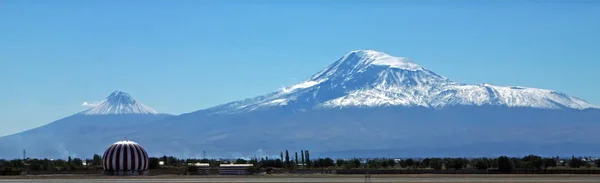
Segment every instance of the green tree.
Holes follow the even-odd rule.
[[[335,166],[335,163],[333,159],[329,158],[325,158],[324,160],[323,158],[323,163],[321,164],[325,165],[322,167],[331,167]]]
[[[183,162],[172,156],[169,156],[167,159],[167,161],[165,163],[171,166],[176,166],[182,164],[183,164]]]
[[[489,166],[488,162],[483,159],[479,159],[472,161],[474,164],[474,168],[478,170],[486,170],[490,167]]]
[[[430,158],[426,158],[422,160],[422,166],[425,167],[429,167],[429,164],[431,160]]]
[[[76,158],[72,160],[71,164],[76,167],[82,167],[83,165],[83,160],[79,158]]]
[[[509,158],[505,156],[500,156],[502,157],[499,157],[497,161],[498,161],[498,171],[501,173],[510,173],[513,171],[514,167],[514,165],[510,158]]]
[[[102,157],[100,155],[96,154],[94,154],[91,164],[97,166],[101,165],[102,163]]]
[[[301,150],[301,157],[302,165],[305,165],[305,159],[304,150]]]
[[[569,162],[569,167],[574,168],[578,168],[584,165],[584,162],[580,159],[582,158],[578,158],[574,156],[572,156],[571,160]]]
[[[441,170],[443,167],[443,160],[440,158],[433,158],[431,159],[430,159],[429,163],[429,167],[435,170]]]
[[[258,165],[258,161],[257,158],[254,158],[252,159],[247,163],[252,164],[254,164],[252,165],[256,167]]]
[[[294,167],[298,166],[298,154],[299,153],[295,152],[295,162]]]
[[[155,169],[159,167],[159,160],[160,162],[159,158],[154,157],[150,157],[148,160],[150,170],[151,169]]]
[[[406,166],[406,167],[410,168],[414,165],[415,161],[411,158],[405,160]]]
[[[355,168],[357,168],[361,167],[361,161],[360,160],[355,158],[353,161],[353,164]]]
[[[541,168],[543,164],[543,160],[540,156],[532,155],[528,155],[523,158],[524,165],[524,168],[530,168],[537,169],[541,169]]]
[[[557,165],[557,161],[555,159],[551,158],[543,158],[543,164],[544,168],[552,167],[556,167]]]
[[[337,167],[341,167],[345,165],[346,163],[346,161],[342,159],[337,159],[336,161],[336,165]]]
[[[393,168],[394,166],[395,168],[396,161],[393,159],[388,159],[387,162],[388,166]]]
[[[236,158],[235,164],[247,164],[248,162],[246,160],[239,158],[237,160]]]

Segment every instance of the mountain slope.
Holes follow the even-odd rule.
[[[305,110],[321,108],[368,107],[397,106],[418,106],[432,108],[441,108],[449,106],[471,106],[493,105],[511,107],[529,107],[547,109],[575,109],[598,108],[583,100],[555,91],[543,89],[509,86],[505,87],[486,84],[470,85],[455,82],[424,68],[404,57],[394,57],[384,53],[371,50],[356,50],[348,53],[329,66],[307,80],[279,91],[256,97],[221,105],[205,110],[218,114],[227,114],[251,111],[276,107],[285,107],[296,110]]]
[[[568,155],[594,152],[600,154],[600,148],[590,148],[589,144],[597,144],[600,137],[595,131],[600,130],[600,110],[583,100],[552,90],[510,86],[496,86],[488,84],[462,84],[439,75],[405,58],[392,56],[371,50],[359,50],[348,53],[326,68],[301,83],[268,94],[229,103],[175,117],[163,125],[155,126],[144,133],[136,134],[136,138],[149,140],[148,150],[157,154],[171,154],[177,156],[193,155],[205,151],[223,156],[251,157],[267,154],[275,155],[283,149],[297,150],[308,149],[317,154],[322,154],[358,157],[383,155],[410,156],[470,156],[546,154],[551,155]],[[494,144],[501,145],[511,144],[510,147],[490,147]],[[563,145],[571,149],[558,151]]]
[[[64,118],[50,123],[43,126],[7,136],[0,137],[0,158],[18,158],[22,156],[22,150],[26,150],[28,157],[47,158],[64,158],[68,156],[88,158],[94,154],[103,152],[105,147],[117,141],[127,138],[133,134],[137,133],[146,126],[153,124],[160,120],[168,119],[172,115],[161,114],[133,99],[128,93],[117,91],[112,93],[100,104],[92,108]]]
[[[20,157],[23,148],[33,157],[64,157],[68,155],[90,156],[94,153],[101,153],[108,144],[126,137],[144,145],[150,156],[172,155],[184,158],[202,156],[204,150],[208,157],[263,157],[267,155],[277,155],[283,150],[299,151],[306,148],[316,157],[320,154],[357,157],[374,156],[487,156],[500,155],[518,156],[530,154],[551,155],[590,155],[600,153],[600,148],[589,147],[600,140],[600,110],[580,99],[552,90],[518,87],[504,87],[485,84],[472,85],[455,82],[422,67],[406,58],[396,57],[370,50],[351,51],[320,72],[300,83],[271,93],[177,116],[157,115],[139,102],[131,102],[128,96],[116,93],[114,98],[109,96],[104,104],[38,128],[10,136],[0,138],[0,157]]]

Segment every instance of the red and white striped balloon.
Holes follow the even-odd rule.
[[[103,170],[124,171],[145,171],[149,169],[148,160],[148,155],[146,151],[138,144],[132,141],[124,140],[125,141],[120,141],[113,144],[106,150],[103,156]]]

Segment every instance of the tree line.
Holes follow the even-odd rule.
[[[180,159],[172,156],[154,157],[149,157],[149,165],[150,169],[173,168],[183,168],[191,166],[196,163],[207,163],[212,167],[217,167],[221,164],[227,163],[244,164],[253,164],[255,169],[280,169],[284,170],[305,169],[321,169],[325,168],[332,169],[421,169],[444,170],[485,170],[494,169],[500,172],[511,172],[515,170],[536,170],[547,169],[556,167],[571,168],[589,168],[600,167],[600,160],[587,157],[576,157],[574,156],[566,158],[554,157],[543,157],[535,155],[530,155],[523,157],[512,157],[502,156],[495,158],[406,158],[402,159],[386,158],[361,159],[357,158],[342,159],[326,158],[311,158],[309,150],[304,150],[291,153],[287,150],[280,152],[280,156],[276,158],[263,157],[259,158],[223,160],[213,159],[196,159],[192,158],[184,159]],[[37,159],[22,159],[6,160],[0,159],[0,171],[58,172],[83,171],[87,170],[94,171],[101,170],[102,157],[96,153],[91,159],[87,159],[73,158],[69,157],[65,160]],[[162,160],[163,164],[159,164]]]

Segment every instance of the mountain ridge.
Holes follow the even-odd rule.
[[[442,156],[468,154],[484,156],[496,153],[511,154],[529,148],[533,154],[553,154],[555,149],[565,145],[569,146],[568,152],[575,154],[593,152],[600,153],[600,149],[591,149],[587,146],[600,140],[600,134],[596,133],[600,127],[600,110],[596,108],[586,108],[592,104],[563,93],[551,90],[512,86],[501,87],[488,84],[460,84],[422,67],[406,58],[392,58],[379,52],[365,51],[354,51],[345,55],[324,69],[301,82],[278,91],[175,116],[163,116],[151,114],[122,114],[84,115],[79,113],[32,130],[0,138],[0,157],[18,157],[23,149],[38,157],[50,157],[99,153],[109,144],[126,137],[144,145],[150,156],[172,155],[178,157],[200,156],[205,151],[223,157],[249,157],[278,154],[283,149],[303,148],[316,153],[353,154],[355,158],[378,154],[372,151],[383,151],[387,154],[423,155]],[[130,96],[116,93],[111,107],[135,103]],[[499,147],[489,148],[493,144],[513,144],[508,151]],[[465,147],[474,148],[477,152],[468,151]],[[412,148],[412,153],[402,152]]]
[[[275,107],[287,106],[299,111],[320,108],[367,107],[400,106],[420,106],[434,108],[440,108],[461,105],[472,105],[476,106],[489,105],[498,105],[510,107],[529,107],[549,109],[563,109],[568,108],[577,109],[600,108],[580,98],[570,96],[554,90],[516,86],[497,86],[485,83],[481,84],[464,84],[456,82],[423,67],[405,57],[394,57],[386,53],[370,50],[355,50],[346,54],[308,79],[275,92],[231,102],[206,109],[216,114],[238,113]]]

